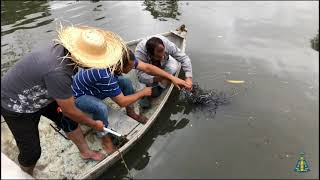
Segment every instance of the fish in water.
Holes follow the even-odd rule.
[[[214,104],[218,105],[227,104],[229,101],[225,93],[221,92],[218,92],[218,91],[214,89],[210,90],[202,89],[198,83],[194,83],[192,89],[192,91],[186,91],[185,89],[181,90],[180,99],[181,99],[188,102],[189,103],[201,105],[207,105]]]
[[[209,108],[208,110],[211,112],[216,113],[216,109],[221,105],[227,104],[231,101],[230,100],[224,92],[218,92],[218,91],[214,89],[208,90],[201,88],[199,84],[198,83],[194,83],[191,91],[188,91],[184,89],[181,90],[179,99],[184,102],[186,102],[190,104],[192,104],[199,108]]]

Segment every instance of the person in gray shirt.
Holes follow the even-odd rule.
[[[161,35],[157,35],[146,39],[144,39],[140,42],[139,42],[135,50],[135,55],[137,59],[146,63],[152,64],[162,69],[171,74],[175,74],[180,62],[185,75],[185,80],[188,85],[187,90],[191,91],[192,87],[192,66],[190,58],[175,45],[175,44],[165,37]],[[137,70],[137,76],[142,86],[151,86],[155,88],[154,92],[153,97],[159,96],[163,90],[168,86],[170,81],[157,76],[153,76],[142,71]],[[150,107],[150,97],[145,97],[139,101],[141,107],[146,108]]]
[[[65,131],[67,135],[77,146],[83,159],[102,160],[104,155],[97,151],[91,151],[88,146],[81,131],[80,127],[75,127],[74,130],[70,130],[70,124],[66,124],[63,117],[65,116],[78,123],[82,123],[87,125],[98,131],[103,131],[104,123],[99,120],[94,120],[78,109],[75,105],[71,87],[72,83],[72,77],[77,70],[76,66],[90,68],[105,68],[115,66],[121,61],[124,48],[122,40],[117,36],[111,32],[95,28],[85,27],[70,27],[62,28],[59,34],[59,39],[58,43],[51,43],[46,47],[41,47],[27,54],[12,67],[1,79],[1,114],[4,118],[16,141],[19,151],[18,159],[21,169],[32,175],[36,163],[40,157],[41,151],[38,126],[41,115],[46,116],[53,121]],[[60,106],[62,113],[56,112]],[[112,48],[112,53],[107,51]]]

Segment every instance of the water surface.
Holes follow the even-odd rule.
[[[121,2],[111,1],[94,1],[80,2],[62,1],[58,2],[10,1],[1,1],[1,72],[3,73],[23,55],[35,47],[48,42],[56,37],[55,29],[58,22],[89,25],[108,29],[118,33],[127,41],[174,29],[184,23],[188,29],[187,47],[186,51],[192,60],[195,81],[199,82],[204,88],[230,91],[243,88],[243,92],[233,98],[231,104],[219,107],[214,118],[205,111],[197,110],[190,105],[176,101],[179,91],[175,90],[154,125],[141,140],[125,157],[131,173],[136,178],[319,178],[319,77],[319,52],[311,48],[310,40],[318,34],[319,26],[319,5],[318,1],[298,2],[256,2],[252,1],[246,2],[218,1],[214,2],[178,1],[164,2],[142,1]],[[129,175],[123,165],[119,162],[103,174],[101,178],[124,178]],[[303,174],[298,174],[293,171],[301,151],[306,153],[305,157],[309,163],[311,171]],[[238,85],[226,84],[225,79],[246,80],[244,84]]]

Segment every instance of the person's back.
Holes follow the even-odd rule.
[[[89,95],[94,96],[102,100],[108,97],[113,97],[118,95],[122,92],[121,91],[118,85],[118,76],[110,73],[109,69],[81,69],[74,77],[72,86],[72,90],[75,98],[76,97],[77,98],[83,95]]]
[[[50,92],[59,87],[50,87],[50,82],[52,79],[53,74],[58,74],[61,80],[68,82],[71,84],[72,80],[71,78],[74,66],[67,66],[65,65],[71,62],[68,59],[62,60],[66,53],[65,49],[62,45],[51,43],[48,46],[37,49],[27,54],[12,67],[9,70],[1,79],[1,106],[10,111],[21,113],[32,113],[44,107],[53,101],[54,96],[56,96],[56,91],[54,94]],[[64,96],[62,93],[59,97]],[[55,89],[48,89],[53,88]]]

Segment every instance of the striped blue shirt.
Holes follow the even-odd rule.
[[[76,98],[81,96],[84,95],[90,95],[96,97],[100,99],[104,99],[108,97],[113,97],[118,95],[122,92],[118,84],[118,79],[117,75],[111,74],[109,70],[105,69],[82,69],[74,76],[73,81],[72,88],[73,94]]]
[[[111,74],[109,70],[107,69],[81,69],[73,78],[73,82],[72,86],[73,96],[77,98],[83,95],[90,95],[96,97],[100,99],[104,99],[108,97],[113,97],[117,96],[122,93],[122,92],[118,84],[118,76],[114,74]],[[136,68],[138,64],[138,60],[135,60],[134,64],[134,68]]]

